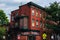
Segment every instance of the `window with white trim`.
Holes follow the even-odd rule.
[[[18,16],[18,13],[16,13],[16,16]]]
[[[38,10],[36,13],[36,17],[38,17]]]
[[[43,25],[42,21],[40,21],[40,27],[44,26]]]
[[[36,27],[38,27],[38,20],[36,20]]]
[[[34,16],[34,10],[32,10],[32,16]]]
[[[25,17],[24,20],[24,25],[23,23],[24,29],[26,29],[28,28],[28,18]]]
[[[41,19],[42,15],[40,12],[40,17]]]
[[[34,19],[32,19],[32,26],[35,26],[34,21]]]
[[[11,20],[14,21],[14,16],[12,16]]]
[[[16,22],[15,25],[15,27],[18,27],[18,22]]]

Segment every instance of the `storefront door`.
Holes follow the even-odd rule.
[[[28,40],[36,40],[35,36],[28,36]]]

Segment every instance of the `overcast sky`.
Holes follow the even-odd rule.
[[[26,4],[26,3],[31,1],[43,7],[48,6],[49,6],[49,2],[50,3],[56,2],[54,1],[60,2],[60,0],[0,0],[0,9],[4,10],[4,11],[8,17],[9,18],[10,18],[9,14],[12,13],[10,12],[14,10],[19,8],[17,7],[21,5],[22,2],[22,4]]]

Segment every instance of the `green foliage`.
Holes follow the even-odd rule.
[[[0,25],[7,24],[8,24],[8,20],[6,16],[6,15],[3,10],[0,10]]]
[[[51,20],[55,22],[60,21],[60,6],[58,2],[53,2],[55,3],[51,3],[49,7],[46,7],[46,9],[47,13],[52,17],[47,16],[46,19]],[[55,26],[57,25],[53,25],[47,24],[46,26],[55,30],[56,29],[57,30],[59,25]]]
[[[6,28],[0,26],[0,39],[2,39],[6,32]]]

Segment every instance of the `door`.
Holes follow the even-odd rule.
[[[28,36],[28,40],[35,40],[37,38],[34,36]]]

